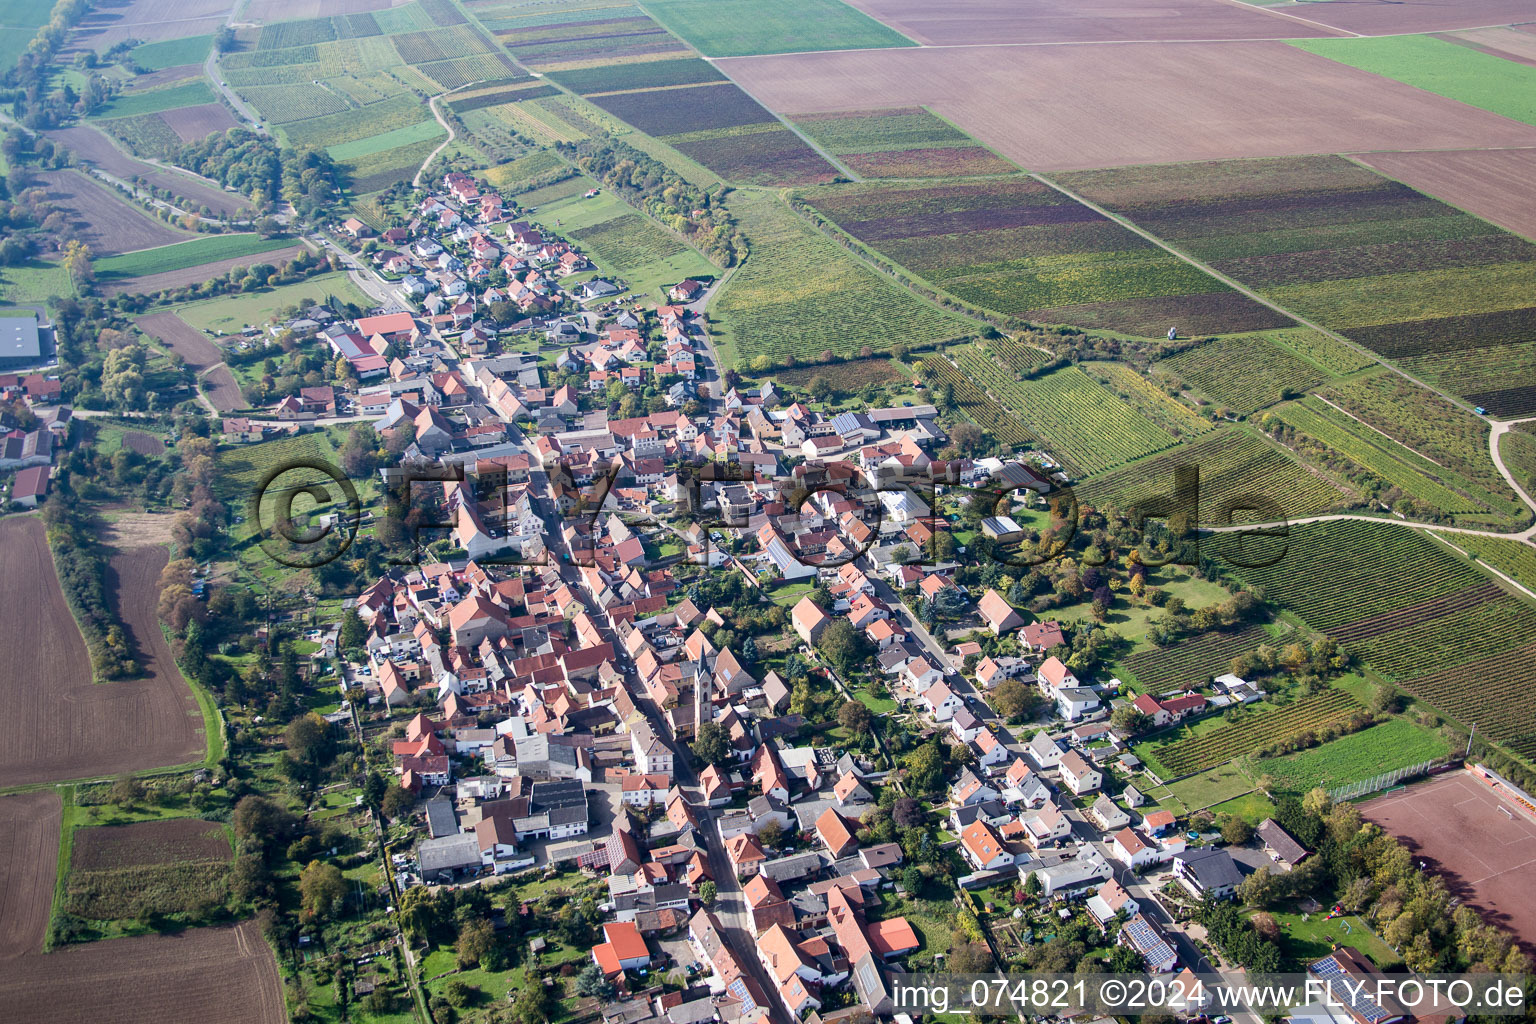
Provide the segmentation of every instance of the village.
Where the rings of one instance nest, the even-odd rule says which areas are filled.
[[[694,963],[699,980],[681,995],[614,1002],[610,1019],[747,1021],[892,1011],[892,978],[915,966],[946,966],[925,903],[946,890],[963,915],[1003,891],[1091,925],[1097,947],[1126,949],[1149,972],[1208,971],[1213,965],[1184,929],[1192,904],[1231,897],[1247,873],[1293,868],[1310,853],[1270,819],[1240,851],[1147,802],[1143,770],[1110,712],[1128,706],[1149,729],[1260,699],[1261,689],[1230,675],[1204,692],[1122,695],[1118,679],[1082,679],[1064,664],[1068,637],[1059,622],[1030,621],[995,588],[973,593],[954,579],[963,554],[947,535],[954,492],[989,485],[1011,505],[981,520],[983,534],[999,545],[1018,538],[1061,478],[1024,460],[936,458],[946,439],[930,405],[823,414],[773,388],[720,388],[707,332],[686,302],[702,286],[682,281],[658,310],[614,302],[534,325],[556,356],[504,352],[481,307],[512,300],[527,315],[551,305],[548,278],[530,270],[519,290],[466,299],[461,287],[504,251],[462,220],[476,200],[472,184],[451,180],[424,208],[442,239],[392,237],[387,269],[432,292],[423,309],[313,326],[364,382],[354,394],[286,399],[276,416],[301,422],[355,411],[403,451],[402,467],[426,460],[461,468],[457,479],[423,483],[386,468],[386,479],[423,489],[447,518],[449,554],[381,576],[354,601],[367,636],[339,684],[361,715],[394,723],[384,735],[399,785],[418,801],[414,846],[393,856],[400,888],[461,886],[575,870],[606,885],[602,936],[590,958],[617,993],[647,993],[646,975],[661,963]],[[944,752],[932,798],[878,741],[863,742],[876,710]],[[578,252],[512,222],[501,267],[581,266]],[[979,941],[949,950],[949,968],[989,969],[1003,943],[1019,941],[1022,907]],[[1038,694],[1030,721],[1009,724],[990,702],[1010,682]],[[645,386],[664,399],[644,414],[609,418],[611,400]],[[939,606],[974,629],[930,629]],[[990,637],[1017,653],[992,655],[972,636]],[[498,205],[480,199],[477,220],[497,223]],[[467,268],[446,247],[474,256]]]

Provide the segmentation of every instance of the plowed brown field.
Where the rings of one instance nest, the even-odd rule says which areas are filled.
[[[77,171],[63,169],[38,176],[45,184],[47,200],[59,208],[70,220],[76,237],[90,246],[93,256],[107,256],[189,240],[195,236],[153,219],[119,198],[120,192]]]
[[[0,598],[0,720],[7,722],[8,739],[0,750],[0,778],[13,785],[101,776],[189,762],[203,753],[202,720],[193,696],[173,663],[156,619],[158,575],[169,557],[163,548],[142,548],[121,553],[113,559],[109,586],[116,595],[122,618],[149,673],[148,678],[93,684],[87,650],[59,587],[41,520],[31,515],[0,521]]]
[[[184,818],[85,828],[75,831],[71,853],[71,868],[80,872],[191,861],[230,861],[234,854],[220,823],[192,818]]]
[[[234,4],[233,0],[129,0],[125,2],[96,4],[80,22],[77,32],[70,39],[70,49],[86,48],[102,51],[125,39],[157,41],[211,33],[224,22]]]
[[[217,213],[231,214],[247,206],[244,197],[229,193],[192,179],[188,176],[164,170],[131,157],[116,146],[110,138],[88,125],[76,125],[46,133],[53,139],[72,151],[80,161],[89,163],[112,175],[128,180],[141,177],[157,188],[166,189],[182,197],[195,208],[205,205]]]
[[[1140,4],[1117,0],[944,0],[847,0],[851,4],[915,40],[931,45],[998,43],[1029,44],[1071,42],[1205,40],[1296,38],[1341,35],[1345,33],[1273,16],[1258,8],[1244,8],[1218,0],[1169,0]]]
[[[1447,152],[1361,153],[1355,158],[1412,187],[1529,238],[1536,239],[1536,206],[1529,198],[1536,193],[1536,149],[1479,149]]]
[[[212,103],[180,108],[159,113],[160,120],[173,130],[183,142],[196,142],[212,134],[222,132],[237,125],[236,121],[225,107],[217,103]]]
[[[1307,2],[1280,5],[1268,9],[1273,13],[1307,21],[1316,26],[1330,27],[1365,35],[1384,35],[1450,31],[1529,22],[1533,18],[1529,0],[1457,0],[1453,4],[1440,0],[1352,0],[1321,3],[1311,0]]]
[[[1535,128],[1311,55],[1278,41],[1061,46],[912,48],[723,59],[717,65],[773,111],[804,113],[927,105],[1022,167],[1044,171],[1216,159],[1374,150],[1455,149],[1536,145]]]
[[[0,1001],[6,1019],[31,1024],[76,1024],[81,1021],[109,1021],[113,1024],[164,1024],[181,1021],[202,1024],[286,1024],[281,983],[273,955],[252,922],[233,927],[192,929],[175,935],[138,937],[103,941],[10,961],[0,973]]]
[[[48,924],[55,881],[61,825],[61,800],[53,790],[43,790],[0,798],[0,962],[41,950]],[[9,963],[0,974],[10,970]]]

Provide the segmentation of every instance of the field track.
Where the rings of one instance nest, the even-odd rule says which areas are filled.
[[[1536,204],[1530,203],[1530,196],[1536,193],[1536,149],[1489,149],[1451,152],[1411,152],[1358,154],[1356,159],[1408,185],[1528,238],[1536,239]]]
[[[59,795],[49,789],[0,797],[0,963],[25,954],[34,954],[41,951],[49,919],[57,864],[62,810]],[[0,974],[11,969],[7,965]]]
[[[122,151],[106,136],[89,125],[76,125],[50,132],[49,136],[73,152],[80,161],[87,162],[110,174],[125,180],[140,176],[157,188],[168,189],[195,208],[205,205],[218,214],[232,214],[246,206],[245,198],[201,183],[183,175],[170,172],[135,159]]]
[[[0,975],[0,1005],[6,1006],[7,1019],[38,1024],[74,1024],[79,1021],[110,1021],[114,1024],[165,1024],[170,1021],[203,1024],[286,1024],[281,984],[273,954],[251,921],[234,927],[198,928],[175,934],[107,940],[14,960]]]
[[[100,257],[190,240],[194,235],[173,228],[163,222],[152,219],[120,197],[122,193],[73,169],[46,172],[38,177],[45,183],[47,200],[65,212],[73,225],[75,237],[89,245],[93,256]]]
[[[1360,804],[1364,816],[1405,841],[1417,856],[1445,875],[1451,892],[1476,905],[1488,919],[1510,929],[1529,947],[1536,945],[1536,903],[1529,895],[1536,887],[1536,824],[1511,808],[1509,814],[1499,808],[1506,806],[1491,788],[1467,772],[1454,772]],[[1466,842],[1469,836],[1478,837],[1475,843]]]
[[[262,253],[208,262],[195,267],[99,283],[98,287],[103,295],[110,296],[129,293],[148,294],[163,290],[180,288],[226,274],[230,269],[237,266],[248,267],[257,262],[280,265],[306,250],[300,244],[290,247]],[[170,316],[174,314],[156,314],[156,316]]]
[[[952,0],[940,5],[927,0],[847,0],[853,6],[918,41],[932,46],[989,43],[1050,43],[1252,39],[1326,37],[1345,34],[1269,15],[1257,8],[1245,8],[1215,0],[1174,0],[1143,11],[1120,0]]]
[[[216,410],[223,412],[244,407],[245,400],[232,373],[227,367],[219,365],[223,360],[223,353],[208,337],[173,313],[160,313],[141,318],[138,322],[139,327],[159,340],[184,358],[190,368],[201,377],[200,386]],[[206,267],[186,271],[173,272],[180,275],[206,273]],[[246,257],[234,262],[250,263],[254,257]]]
[[[79,24],[79,28],[71,38],[67,53],[79,48],[93,49],[100,52],[125,39],[153,42],[211,33],[224,21],[234,4],[234,0],[130,0],[126,3],[98,4]]]
[[[99,684],[92,683],[89,656],[57,581],[41,518],[26,515],[0,522],[0,578],[14,583],[0,588],[0,717],[9,724],[11,736],[0,754],[0,775],[10,786],[101,776],[189,762],[202,754],[201,718],[193,697],[173,664],[156,618],[158,574],[169,556],[163,548],[138,548],[115,556],[109,586],[116,591],[123,618],[151,674],[146,678]]]
[[[1154,163],[1371,150],[1458,149],[1536,145],[1535,128],[1311,55],[1278,41],[1081,46],[911,48],[723,59],[717,65],[771,110],[801,114],[882,107],[926,105],[996,151],[1028,169],[1041,172]],[[1276,82],[1306,82],[1305,102]]]
[[[1311,2],[1279,5],[1274,8],[1275,13],[1306,19],[1312,23],[1366,35],[1384,35],[1447,31],[1526,22],[1532,18],[1528,0],[1459,0],[1455,3],[1440,3],[1435,0],[1374,0],[1374,2],[1328,3]]]

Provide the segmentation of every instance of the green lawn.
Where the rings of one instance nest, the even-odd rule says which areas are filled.
[[[42,303],[51,297],[74,297],[75,289],[69,275],[60,265],[47,263],[33,259],[19,266],[0,268],[0,303]]]
[[[1315,39],[1291,41],[1292,45],[1323,57],[1528,124],[1536,124],[1536,68],[1449,42],[1425,36],[1400,35],[1366,38]]]
[[[888,697],[884,698],[876,697],[868,692],[865,688],[861,687],[854,691],[855,697],[869,709],[875,715],[885,715],[893,713],[899,708],[896,700]]]
[[[346,272],[335,272],[314,277],[307,280],[266,290],[206,300],[178,307],[175,311],[193,327],[227,333],[239,332],[245,325],[264,323],[276,309],[297,304],[302,299],[324,301],[328,295],[367,308],[373,308],[376,303],[353,284]]]
[[[1450,745],[1437,733],[1403,718],[1394,719],[1299,753],[1259,761],[1254,766],[1254,772],[1273,776],[1279,789],[1300,793],[1320,785],[1330,789],[1444,756]]]
[[[1359,950],[1380,966],[1398,961],[1399,957],[1383,941],[1373,934],[1362,919],[1354,915],[1328,920],[1326,910],[1308,915],[1308,920],[1304,921],[1302,911],[1292,909],[1271,911],[1284,933],[1287,952],[1299,960],[1307,962],[1329,955],[1335,943],[1349,945]]]
[[[645,8],[664,26],[710,57],[748,56],[777,53],[914,46],[915,42],[839,0],[780,0],[768,5],[756,0],[649,0]]]
[[[419,123],[361,139],[328,147],[326,152],[337,161],[354,160],[384,152],[388,150],[431,140],[439,140],[445,137],[445,133],[435,119],[430,118]]]
[[[257,254],[293,246],[293,239],[265,239],[253,233],[213,235],[96,260],[93,264],[98,276],[105,279],[134,277],[190,268],[217,261]]]
[[[1218,818],[1226,814],[1234,814],[1255,825],[1267,818],[1272,817],[1275,811],[1275,804],[1260,791],[1255,791],[1215,805],[1208,809]]]
[[[718,278],[722,271],[676,236],[639,213],[605,189],[590,200],[579,194],[540,206],[527,219],[575,239],[604,275],[621,277],[635,295],[661,299],[662,289],[690,277]]]
[[[206,82],[200,79],[187,83],[140,93],[122,95],[100,108],[92,115],[94,119],[108,119],[154,113],[185,107],[214,103],[216,98]]]
[[[1226,764],[1170,784],[1167,789],[1192,812],[1231,800],[1252,791],[1254,786],[1253,780],[1234,764]]]
[[[1150,582],[1170,595],[1183,599],[1187,608],[1192,610],[1223,602],[1232,596],[1222,585],[1211,581],[1197,579],[1181,569],[1167,567],[1153,573]],[[1146,639],[1152,620],[1162,614],[1162,609],[1131,597],[1127,591],[1120,591],[1106,617],[1105,626],[1138,645],[1138,650],[1147,648]],[[1054,609],[1050,617],[1064,621],[1092,619],[1092,599]]]
[[[201,35],[143,44],[130,51],[130,55],[137,64],[149,72],[166,68],[201,63],[208,57],[212,47],[212,35]]]

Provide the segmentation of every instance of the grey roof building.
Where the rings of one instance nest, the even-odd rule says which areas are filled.
[[[481,859],[478,839],[474,833],[461,833],[453,835],[424,840],[418,844],[417,855],[423,879],[427,881],[449,881],[462,872],[481,867]]]

